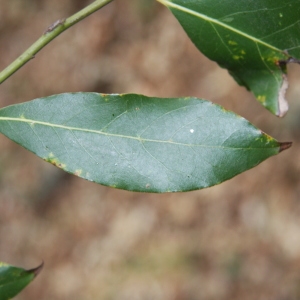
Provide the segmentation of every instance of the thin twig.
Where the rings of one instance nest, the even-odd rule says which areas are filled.
[[[30,60],[34,58],[37,53],[56,37],[69,28],[80,21],[103,7],[114,0],[97,0],[92,3],[80,11],[68,18],[59,20],[50,25],[41,37],[34,43],[20,56],[0,73],[0,84],[2,83],[13,74]]]

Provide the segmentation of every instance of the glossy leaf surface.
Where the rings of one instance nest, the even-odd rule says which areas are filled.
[[[62,94],[35,100],[27,103],[11,106],[0,110],[0,131],[8,137],[47,161],[69,172],[86,179],[105,185],[128,190],[148,192],[162,192],[195,190],[218,184],[258,164],[267,158],[280,152],[285,146],[260,131],[244,119],[210,102],[194,98],[171,99],[151,98],[140,95],[104,95],[93,93],[77,93],[73,94]]]
[[[291,57],[300,59],[300,0],[262,0],[258,1],[240,0],[163,0],[158,0],[171,10],[198,49],[210,59],[215,61],[221,66],[227,69],[239,84],[243,85],[253,92],[259,102],[276,115],[282,116],[286,113],[288,106],[284,98],[287,85],[285,64],[279,65],[280,60],[286,61]]]
[[[43,264],[37,268],[30,270],[26,270],[19,268],[0,262],[0,300],[6,300],[10,299],[20,293],[20,291],[24,289],[38,274],[42,270]]]

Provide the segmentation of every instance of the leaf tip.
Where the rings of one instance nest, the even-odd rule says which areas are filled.
[[[44,264],[44,262],[42,262],[38,267],[31,269],[26,272],[31,273],[35,276],[33,277],[37,277],[40,272],[42,271]]]
[[[280,143],[280,148],[279,153],[285,150],[290,148],[292,146],[292,142],[282,142],[284,143]]]

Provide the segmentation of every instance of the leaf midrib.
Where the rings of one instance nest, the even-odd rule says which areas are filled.
[[[242,36],[247,38],[255,43],[263,45],[273,50],[282,53],[284,52],[280,49],[261,40],[250,35],[235,28],[208,16],[184,7],[180,5],[174,3],[168,0],[156,0],[165,6],[170,7],[179,10],[203,19],[207,21],[223,27]]]
[[[248,147],[249,148],[237,147],[228,147],[212,145],[212,146],[207,145],[195,144],[189,144],[176,142],[169,140],[161,140],[147,139],[139,137],[130,136],[112,133],[105,132],[97,130],[82,128],[68,126],[40,121],[29,119],[20,118],[4,117],[0,117],[0,121],[11,121],[27,123],[30,126],[37,124],[49,127],[53,127],[63,129],[70,131],[79,131],[98,134],[106,136],[116,137],[128,139],[136,140],[140,142],[146,142],[165,143],[177,145],[188,146],[190,147],[193,146],[211,148],[231,149],[242,150],[249,149],[253,150],[258,149],[266,149],[279,148],[279,146],[274,147],[264,147],[254,148]]]

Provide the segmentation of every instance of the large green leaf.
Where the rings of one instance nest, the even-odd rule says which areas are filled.
[[[91,181],[118,188],[135,191],[156,192],[185,191],[199,189],[217,184],[255,166],[265,159],[280,152],[288,144],[281,144],[256,128],[247,121],[237,115],[207,101],[194,98],[170,99],[149,98],[141,95],[104,95],[93,93],[76,93],[74,94],[63,94],[39,99],[23,104],[11,106],[0,110],[0,131],[11,139],[33,152],[45,160],[69,172]]]
[[[15,296],[29,284],[38,274],[42,270],[43,265],[31,270],[26,270],[19,268],[0,262],[0,300],[6,300],[10,299]]]
[[[243,85],[253,92],[259,102],[276,115],[283,116],[288,108],[285,98],[285,91],[287,87],[286,66],[281,61],[291,61],[291,57],[300,59],[300,0],[261,0],[257,1],[239,0],[157,0],[170,9],[199,50],[212,60],[216,61],[219,65],[227,69],[239,84]]]

